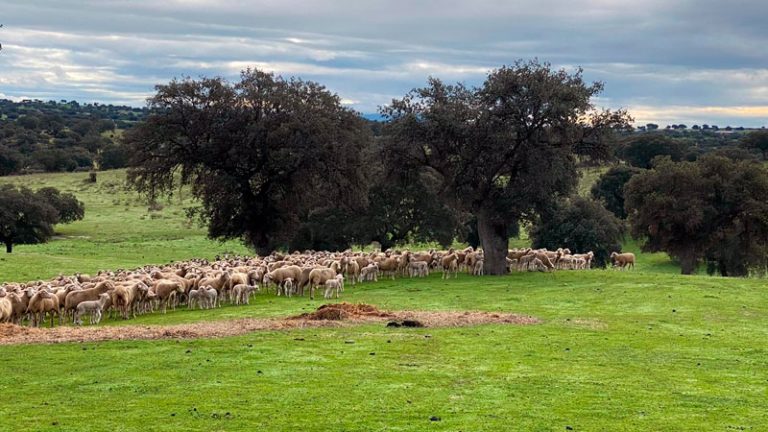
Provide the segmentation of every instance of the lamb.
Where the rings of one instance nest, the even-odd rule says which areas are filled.
[[[202,310],[202,302],[201,291],[199,290],[193,289],[188,292],[188,308],[190,309],[194,309],[195,304],[199,304],[198,305]]]
[[[482,259],[477,259],[474,264],[472,274],[475,276],[482,276],[484,273],[484,260]]]
[[[614,266],[624,269],[630,268],[634,269],[636,259],[634,253],[621,253],[613,252],[610,256]]]
[[[331,278],[325,282],[325,287],[324,299],[328,299],[332,298],[332,294],[335,290],[335,297],[339,299],[339,293],[342,289],[342,284],[340,280],[335,278]]]
[[[67,314],[71,311],[74,320],[74,313],[78,304],[83,301],[93,301],[98,300],[101,294],[114,290],[115,286],[111,281],[102,281],[92,288],[78,291],[73,291],[67,294],[65,301],[64,313]]]
[[[409,264],[409,277],[414,277],[414,275],[418,277],[425,277],[429,275],[429,269],[428,262],[424,261],[411,261]]]
[[[340,287],[340,291],[343,292],[344,290],[344,283],[345,279],[343,275],[344,274],[339,274],[335,276],[337,277],[335,278],[339,281]]]
[[[82,325],[82,316],[87,313],[90,314],[90,321],[91,325],[99,323],[102,317],[103,310],[111,300],[111,297],[109,293],[102,293],[98,301],[86,301],[80,302],[77,306],[75,314],[75,324]]]
[[[361,269],[360,276],[360,282],[365,281],[378,281],[378,275],[379,269],[376,264],[370,264],[365,267]]]
[[[283,291],[286,296],[290,297],[294,294],[295,290],[295,286],[293,278],[288,278],[284,280],[283,287]]]
[[[209,309],[215,307],[220,306],[218,296],[218,292],[215,288],[211,286],[206,286],[197,291],[199,291],[202,302],[201,301],[202,308]]]
[[[258,287],[253,285],[243,284],[238,284],[233,287],[232,292],[233,297],[235,304],[249,304],[249,301],[251,293],[258,290]]]

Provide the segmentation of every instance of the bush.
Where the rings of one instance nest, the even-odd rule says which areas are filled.
[[[598,202],[580,197],[573,197],[569,200],[560,204],[548,215],[540,217],[533,226],[530,234],[534,248],[546,248],[552,250],[562,247],[570,249],[574,253],[585,253],[590,251],[594,252],[593,265],[604,268],[608,263],[611,252],[620,250],[624,229],[623,222],[615,216]]]

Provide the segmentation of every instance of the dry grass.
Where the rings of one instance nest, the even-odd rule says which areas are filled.
[[[257,331],[282,330],[299,328],[336,327],[388,321],[393,319],[400,320],[415,320],[427,327],[455,327],[488,324],[503,324],[526,325],[540,323],[538,318],[514,314],[478,312],[381,311],[373,305],[341,303],[321,306],[314,312],[284,319],[241,319],[166,326],[71,327],[41,328],[22,327],[11,324],[0,324],[0,345],[23,344],[40,344],[74,342],[90,342],[112,340],[192,339],[234,336]]]

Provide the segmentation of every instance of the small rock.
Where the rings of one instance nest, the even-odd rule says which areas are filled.
[[[377,354],[374,352],[370,352],[369,355],[374,356]]]
[[[566,426],[565,429],[568,430],[573,430],[573,427],[569,426]]]
[[[352,340],[347,340],[343,343],[348,344],[353,344],[356,343]]]
[[[441,418],[436,416],[432,416],[431,418],[430,416],[430,421],[437,422],[437,421],[441,421]]]

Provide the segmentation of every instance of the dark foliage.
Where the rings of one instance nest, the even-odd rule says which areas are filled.
[[[60,223],[68,223],[84,218],[84,206],[72,194],[62,194],[54,188],[46,188],[33,192],[27,188],[10,185],[1,185],[0,190],[0,242],[6,245],[6,252],[11,253],[14,244],[32,244],[46,242],[54,233],[53,225]]]
[[[101,159],[103,151],[111,151],[113,157],[116,148],[122,148],[116,137],[115,130],[129,127],[137,121],[143,119],[149,111],[145,108],[92,104],[81,105],[76,102],[63,101],[59,102],[25,101],[18,103],[6,100],[0,100],[0,175],[4,175],[42,171],[69,171],[93,168],[95,160]],[[108,157],[107,168],[117,168],[125,166],[125,158]],[[118,129],[116,122],[121,125]]]
[[[442,198],[458,210],[470,213],[478,219],[478,232],[485,254],[485,271],[490,274],[505,274],[509,226],[518,221],[531,220],[544,209],[551,208],[558,199],[569,194],[576,186],[575,158],[591,154],[600,159],[609,153],[607,142],[613,130],[626,127],[628,118],[624,112],[594,112],[590,100],[603,89],[600,83],[586,84],[580,72],[570,73],[533,61],[523,62],[491,72],[481,88],[468,88],[461,84],[448,85],[437,79],[430,79],[427,87],[414,90],[381,111],[388,120],[384,156],[390,160],[389,165],[405,171],[425,172],[439,179]]]
[[[539,217],[530,232],[533,247],[554,250],[561,247],[570,249],[574,253],[594,252],[593,265],[604,268],[608,263],[611,252],[621,250],[621,242],[624,232],[624,226],[622,221],[596,201],[578,197],[574,197],[557,205],[555,209],[544,217]]]
[[[610,169],[598,179],[591,189],[591,196],[604,204],[605,208],[621,219],[626,219],[627,215],[624,206],[624,187],[631,177],[643,171],[642,169],[633,167],[620,165]]]
[[[150,101],[150,108],[155,111],[145,122],[130,130],[124,138],[132,156],[129,179],[136,188],[153,198],[159,194],[171,194],[178,185],[189,184],[202,204],[198,214],[207,224],[211,238],[242,238],[261,253],[268,253],[275,247],[287,244],[300,225],[319,209],[351,209],[363,207],[367,195],[364,150],[370,146],[371,134],[365,121],[341,105],[339,98],[318,84],[294,79],[287,80],[262,72],[249,70],[242,73],[240,82],[232,84],[220,78],[175,80],[166,85],[157,86],[157,93]]]
[[[685,142],[681,140],[674,139],[663,133],[646,133],[648,134],[633,135],[624,142],[619,149],[618,156],[632,166],[646,169],[651,167],[654,159],[658,156],[668,156],[674,161],[682,161],[687,151],[687,146]]]
[[[695,162],[675,163],[668,159],[661,160],[654,169],[634,176],[625,187],[627,209],[633,235],[645,240],[643,248],[648,251],[664,251],[680,261],[683,274],[692,274],[704,259],[723,276],[744,276],[753,271],[765,271],[768,251],[768,189],[768,172],[761,164],[746,160],[736,160],[714,155],[707,155]]]
[[[742,138],[742,145],[747,148],[752,149],[758,150],[762,155],[764,160],[768,160],[768,130],[757,130],[759,131],[754,131],[747,134]]]

